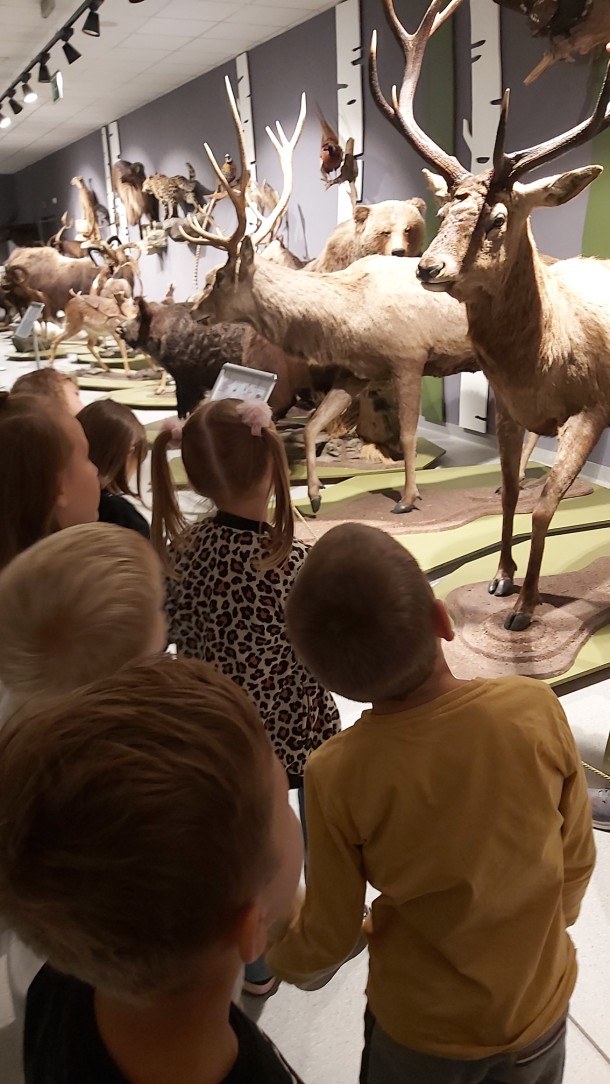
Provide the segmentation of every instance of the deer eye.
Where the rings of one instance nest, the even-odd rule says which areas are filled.
[[[408,226],[406,227],[405,228],[404,232],[407,236],[411,231],[411,227],[409,226]]]
[[[391,230],[383,230],[385,231],[381,231],[381,235],[385,237],[390,237],[391,235]]]
[[[489,233],[495,230],[497,230],[504,226],[507,220],[507,214],[505,210],[498,210],[492,217],[488,225],[486,232]]]

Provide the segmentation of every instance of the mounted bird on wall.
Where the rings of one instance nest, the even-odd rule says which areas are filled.
[[[229,185],[233,185],[237,178],[237,170],[234,162],[230,154],[228,152],[224,157],[224,161],[221,167],[221,171],[226,180]]]
[[[524,82],[528,85],[558,60],[573,60],[580,55],[584,55],[610,40],[610,5],[607,0],[494,0],[501,6],[520,12],[527,17],[532,34],[550,39],[550,49],[527,77]]]
[[[317,112],[321,126],[322,133],[320,157],[321,178],[326,182],[342,168],[344,153],[339,141],[339,136],[325,118],[318,105]]]

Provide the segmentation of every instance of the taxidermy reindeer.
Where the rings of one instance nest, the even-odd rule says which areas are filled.
[[[247,237],[247,199],[230,189],[229,194],[237,215],[237,226],[231,237],[221,238],[193,226],[193,234],[183,233],[194,243],[206,243],[225,250],[229,256],[226,265],[210,275],[213,280],[194,305],[194,316],[213,322],[245,322],[287,352],[315,364],[332,364],[339,369],[331,390],[305,427],[305,441],[309,497],[314,511],[319,510],[321,485],[316,472],[316,435],[374,380],[395,378],[400,418],[401,441],[405,462],[405,488],[394,512],[410,511],[419,497],[415,477],[415,454],[422,374],[441,375],[476,368],[462,307],[444,295],[428,296],[420,288],[416,277],[417,259],[370,256],[335,274],[307,274],[255,259],[255,247],[263,240],[288,202],[292,180],[292,153],[305,119],[305,97],[293,137],[289,141],[278,124],[279,139],[266,129],[280,157],[284,181],[282,196],[270,219]],[[244,176],[247,172],[247,160],[235,101],[228,80],[227,89],[239,140]],[[218,178],[223,175],[210,149],[205,145]]]
[[[607,0],[494,0],[500,5],[519,11],[528,17],[532,32],[536,36],[541,35],[550,39],[550,49],[524,81],[528,85],[558,60],[574,60],[610,40],[610,6]]]
[[[508,108],[508,91],[504,98],[491,168],[475,177],[434,143],[420,128],[413,115],[413,101],[428,37],[460,0],[441,11],[443,0],[433,0],[417,32],[409,35],[397,19],[391,0],[384,0],[385,11],[405,54],[405,72],[399,97],[394,91],[392,106],[384,98],[378,82],[375,38],[371,48],[370,77],[374,97],[384,113],[437,173],[427,177],[443,202],[439,232],[419,263],[418,275],[423,285],[438,298],[447,294],[465,303],[469,330],[477,358],[495,393],[502,475],[503,528],[499,568],[488,588],[499,597],[513,593],[516,567],[511,550],[514,512],[517,499],[519,459],[524,428],[536,434],[558,436],[558,453],[533,514],[532,542],[527,572],[516,605],[506,621],[506,627],[516,632],[528,628],[539,600],[539,577],[547,531],[559,501],[577,476],[610,419],[610,262],[578,258],[547,264],[537,252],[528,218],[535,207],[558,207],[579,194],[602,172],[600,166],[589,166],[524,184],[522,176],[585,142],[610,124],[610,69],[592,116],[566,133],[537,146],[507,154],[504,149]]]

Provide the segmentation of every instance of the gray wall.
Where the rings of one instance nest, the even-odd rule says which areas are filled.
[[[40,222],[45,219],[53,219],[58,230],[63,212],[67,210],[72,218],[81,217],[81,206],[77,188],[69,184],[73,176],[80,175],[94,189],[101,204],[106,204],[103,156],[100,132],[94,132],[87,136],[27,167],[15,176],[18,203],[19,221]],[[47,234],[54,231],[47,229]]]

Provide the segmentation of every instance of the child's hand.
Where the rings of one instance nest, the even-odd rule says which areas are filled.
[[[176,418],[165,418],[161,426],[161,432],[171,431],[171,441],[169,445],[170,448],[177,449],[181,447],[182,435],[182,431],[185,424],[185,419]]]

